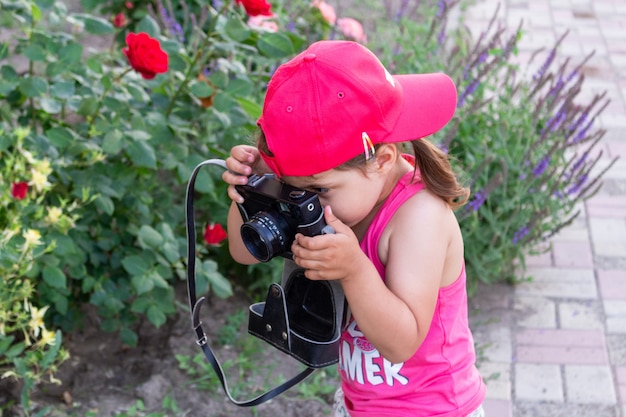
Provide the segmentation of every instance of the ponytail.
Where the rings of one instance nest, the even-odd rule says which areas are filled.
[[[416,164],[416,170],[419,169],[422,181],[427,189],[442,199],[453,209],[457,209],[466,203],[469,197],[470,191],[468,187],[464,187],[459,183],[455,174],[451,166],[449,156],[436,146],[426,139],[412,140],[411,143]]]

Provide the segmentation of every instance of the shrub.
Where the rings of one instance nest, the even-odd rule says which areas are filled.
[[[64,2],[49,0],[0,0],[0,23],[12,36],[0,44],[0,180],[14,187],[2,189],[0,204],[0,270],[3,274],[0,339],[0,371],[25,379],[23,406],[33,383],[65,357],[61,347],[61,332],[50,333],[54,328],[70,332],[80,327],[86,303],[96,307],[102,330],[118,333],[128,346],[138,343],[137,327],[145,319],[159,327],[175,312],[174,286],[185,278],[184,190],[192,169],[204,159],[225,157],[232,145],[250,140],[259,113],[262,93],[272,69],[329,30],[330,24],[307,2],[295,2],[288,11],[275,4],[273,21],[253,21],[235,1],[207,3],[159,2],[83,2],[84,11],[70,11]],[[197,269],[198,291],[223,298],[232,294],[232,282],[263,290],[281,271],[270,263],[247,268],[235,265],[220,241],[224,236],[219,234],[229,206],[220,172],[202,171],[196,185],[197,217],[203,224],[205,244],[199,247]],[[103,13],[117,13],[114,20]]]
[[[459,99],[455,116],[446,128],[432,138],[451,155],[472,190],[471,201],[456,213],[464,235],[469,285],[472,292],[478,282],[492,283],[525,279],[525,256],[546,250],[548,239],[572,221],[579,213],[578,204],[593,195],[601,186],[601,177],[615,160],[602,170],[594,169],[602,153],[595,148],[605,132],[593,123],[609,101],[601,93],[585,103],[579,96],[585,80],[581,70],[588,58],[578,63],[564,62],[558,65],[554,56],[566,33],[547,51],[537,50],[534,57],[546,56],[536,74],[527,74],[514,62],[518,43],[523,35],[522,25],[512,32],[496,25],[493,20],[475,40],[462,25],[451,28],[447,27],[447,17],[451,9],[458,6],[458,1],[423,2],[410,16],[406,16],[405,1],[396,9],[387,9],[393,25],[381,29],[390,36],[370,47],[378,50],[393,71],[400,73],[442,71],[451,75],[457,84]],[[427,16],[426,20],[420,20],[418,16]]]

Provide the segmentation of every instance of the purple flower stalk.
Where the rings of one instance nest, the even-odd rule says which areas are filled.
[[[521,241],[529,234],[530,230],[528,226],[523,226],[515,232],[512,241],[513,244],[516,244]]]
[[[399,21],[406,13],[409,1],[407,0],[403,0],[399,9],[398,8],[398,12],[396,14],[396,19],[394,20]]]
[[[475,92],[475,91],[480,83],[478,79],[474,79],[468,86],[462,94],[457,104],[457,108],[459,108],[463,106],[467,97]]]
[[[567,195],[572,195],[578,193],[581,189],[588,179],[588,174],[584,174],[579,176],[578,177],[575,184],[567,190]]]
[[[468,203],[469,208],[473,211],[478,211],[483,204],[485,203],[487,196],[485,192],[484,191],[480,191],[475,194],[475,198],[472,201]]]
[[[550,158],[551,157],[547,156],[540,161],[535,166],[532,171],[533,175],[537,178],[542,175],[549,166],[550,162]]]
[[[161,4],[159,7],[161,15],[165,24],[168,29],[181,43],[185,41],[184,32],[181,25],[173,18],[169,16],[166,9]]]
[[[554,60],[556,52],[555,48],[553,48],[547,58],[538,71],[533,77],[534,80],[540,79],[545,73],[552,62]]]

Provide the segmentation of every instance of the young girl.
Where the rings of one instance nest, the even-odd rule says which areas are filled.
[[[246,264],[257,262],[244,246],[238,231],[243,221],[234,203],[243,201],[234,186],[247,183],[247,175],[272,172],[289,185],[318,192],[326,221],[336,233],[309,237],[297,234],[292,246],[295,263],[305,269],[307,279],[340,281],[353,317],[342,335],[339,366],[343,387],[336,393],[335,415],[356,417],[375,416],[450,417],[483,416],[482,405],[486,388],[477,370],[472,336],[468,325],[463,243],[460,229],[452,210],[467,201],[469,191],[458,183],[446,155],[423,138],[442,128],[452,118],[456,105],[456,88],[445,74],[390,75],[373,53],[359,44],[345,41],[320,41],[278,69],[270,81],[258,126],[261,132],[257,147],[241,145],[232,149],[223,178],[229,185],[229,196],[233,201],[228,220],[229,247],[234,260]],[[413,154],[403,154],[401,142],[409,143]]]

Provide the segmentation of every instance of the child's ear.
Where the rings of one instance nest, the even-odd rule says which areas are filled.
[[[375,166],[377,170],[384,173],[389,171],[395,164],[397,160],[400,156],[398,148],[395,144],[385,143],[378,147],[376,151],[375,160]]]

